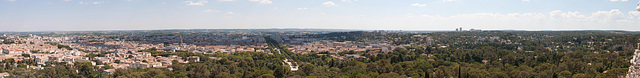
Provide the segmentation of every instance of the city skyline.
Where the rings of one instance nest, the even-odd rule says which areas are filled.
[[[388,30],[452,30],[459,27],[466,29],[473,28],[487,30],[615,30],[640,31],[640,12],[635,10],[638,0],[564,0],[560,1],[552,0],[485,0],[481,1],[475,0],[401,0],[395,1],[373,0],[315,0],[311,1],[285,0],[162,0],[158,1],[138,0],[49,0],[45,1],[27,0],[1,0],[0,5],[0,31],[80,31],[103,30],[147,30],[170,29],[260,29],[283,28],[322,29]]]

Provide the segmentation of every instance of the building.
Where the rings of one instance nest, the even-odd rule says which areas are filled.
[[[138,62],[129,64],[130,65],[129,68],[147,68],[152,67],[147,63]]]
[[[289,40],[289,37],[287,35],[277,34],[273,34],[269,37],[272,39],[278,42],[279,43],[284,43],[284,42]]]
[[[148,64],[152,66],[150,67],[159,67],[163,66],[162,63],[158,62],[152,62],[154,63],[150,63]]]
[[[48,57],[37,57],[35,58],[36,62],[40,62],[44,63],[50,60],[49,59]]]
[[[108,70],[104,70],[105,75],[106,74],[110,74],[116,71],[114,70],[116,69],[106,69]]]
[[[483,31],[480,29],[471,29],[468,31]]]
[[[192,56],[187,59],[191,60],[195,62],[199,62],[200,61],[200,57],[196,56]]]
[[[168,46],[161,49],[166,50],[170,50],[175,52],[177,50],[181,50],[180,47],[174,46]]]
[[[11,49],[3,48],[2,51],[4,54],[30,54],[29,50],[21,49]]]
[[[5,78],[10,75],[9,73],[5,72],[1,73],[0,74],[0,78]]]

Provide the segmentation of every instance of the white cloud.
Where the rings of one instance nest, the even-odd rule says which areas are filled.
[[[203,10],[203,12],[211,13],[212,12],[222,12],[218,10],[214,10],[208,9],[207,10]]]
[[[81,4],[86,5],[90,4],[94,4],[95,5],[104,3],[104,1],[100,1],[90,2],[85,2],[82,1],[78,3]]]
[[[348,2],[357,1],[359,0],[340,0],[343,2]]]
[[[93,2],[93,4],[100,4],[104,2],[105,1],[100,1],[102,2]]]
[[[629,18],[630,19],[640,19],[640,12],[636,11],[630,11],[628,12]]]
[[[412,13],[407,13],[407,15],[405,16],[412,18],[412,17],[416,17],[417,16]]]
[[[598,11],[590,13],[590,15],[585,15],[579,12],[575,11],[564,11],[558,10],[552,11],[548,13],[510,13],[506,14],[496,13],[481,13],[463,14],[459,14],[448,16],[431,15],[427,14],[418,15],[411,13],[406,14],[407,19],[412,19],[416,21],[434,21],[432,22],[426,22],[425,24],[433,25],[456,26],[463,25],[474,26],[484,26],[487,28],[501,29],[502,28],[512,28],[537,29],[600,29],[623,28],[636,27],[637,29],[637,24],[640,23],[640,12],[636,11],[623,12],[616,9],[606,11]],[[414,17],[422,17],[420,18],[412,18]],[[466,22],[459,22],[464,21]]]
[[[335,2],[330,1],[322,3],[325,7],[335,6],[337,4],[333,3]]]
[[[268,0],[250,0],[248,1],[255,2],[259,2],[259,4],[272,4],[272,1]]]
[[[65,1],[73,1],[71,0],[62,0]]]
[[[229,11],[225,14],[232,15],[234,15],[236,13]]]
[[[319,13],[322,15],[323,15],[327,14],[324,12]]]
[[[524,2],[529,2],[531,0],[521,0]]]
[[[296,8],[299,10],[307,10],[309,8],[304,7],[306,8]]]
[[[191,0],[189,1],[184,1],[188,4],[186,5],[205,5],[203,4],[209,2],[206,0],[199,0],[196,2],[195,2]]]
[[[234,0],[217,0],[220,1],[224,2],[231,1],[236,1]]]
[[[634,19],[628,19],[626,18],[627,16],[619,10],[617,9],[612,9],[614,10],[606,11],[598,11],[592,14],[590,18],[595,20],[599,22],[603,22],[620,21],[629,21]]]
[[[444,0],[441,2],[451,2],[456,1],[458,0]]]
[[[608,1],[615,2],[619,2],[617,1],[625,2],[629,0],[610,0]]]
[[[272,4],[272,1],[268,0],[261,0],[260,3],[261,4]]]
[[[414,3],[415,4],[411,4],[411,6],[417,6],[422,7],[426,6],[426,4]]]
[[[576,11],[572,12],[571,11],[565,12],[559,10],[553,11],[549,13],[549,18],[553,20],[565,20],[589,22],[599,22],[604,23],[623,22],[635,22],[640,23],[640,12],[634,11],[630,11],[625,14],[625,13],[617,9],[611,9],[613,10],[605,11],[600,11],[592,12],[590,16],[584,15],[579,12]]]
[[[582,19],[587,17],[583,15],[576,11],[572,12],[564,12],[560,10],[554,10],[556,11],[549,12],[549,15],[551,19]]]
[[[17,0],[7,0],[11,2],[12,2]]]

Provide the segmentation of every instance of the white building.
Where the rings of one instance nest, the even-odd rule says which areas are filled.
[[[2,51],[4,54],[30,54],[29,50],[21,49],[11,49],[3,48]]]
[[[9,73],[5,72],[1,73],[0,74],[0,78],[4,78],[10,75]]]

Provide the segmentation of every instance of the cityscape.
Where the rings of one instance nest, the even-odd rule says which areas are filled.
[[[45,1],[25,0],[1,0],[0,8],[0,78],[640,78],[640,0],[600,0],[596,1],[554,0],[489,0],[485,1],[469,0],[419,0],[377,1],[355,0],[319,0],[315,1],[295,0],[162,0],[155,1],[137,0],[49,0]]]
[[[276,77],[396,77],[451,77],[455,76],[468,77],[601,77],[631,77],[636,76],[635,60],[640,41],[640,32],[618,31],[491,31],[476,29],[455,28],[451,31],[419,31],[379,30],[367,31],[295,29],[254,29],[250,30],[240,29],[235,30],[205,29],[173,30],[96,31],[46,32],[9,32],[3,33],[1,46],[2,50],[2,77],[206,77],[263,77],[267,76]],[[493,67],[511,67],[495,69]],[[47,73],[64,73],[62,74],[45,74]]]

